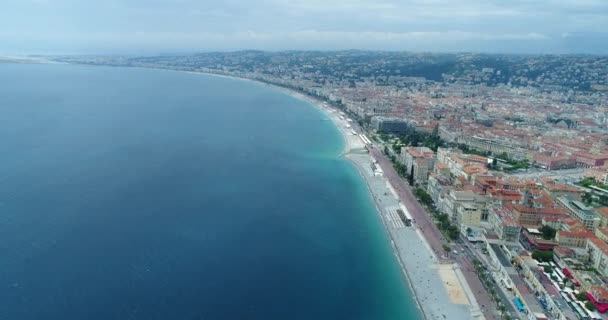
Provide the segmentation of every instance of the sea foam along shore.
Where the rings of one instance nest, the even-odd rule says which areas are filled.
[[[390,239],[395,256],[412,291],[418,308],[425,319],[479,319],[483,318],[475,299],[458,267],[449,261],[445,262],[438,259],[425,239],[422,231],[415,224],[411,227],[406,227],[397,213],[397,209],[409,212],[389,182],[383,175],[375,173],[372,169],[372,164],[375,160],[359,136],[363,132],[355,122],[349,121],[347,116],[342,116],[337,109],[330,107],[324,102],[295,91],[279,87],[279,89],[299,99],[305,100],[323,112],[335,125],[343,136],[344,144],[343,156],[352,162],[366,183],[375,204],[377,211]]]
[[[401,201],[387,179],[381,175],[377,175],[370,166],[376,161],[368,152],[365,145],[359,135],[364,133],[355,122],[351,122],[336,109],[324,102],[294,90],[248,78],[235,77],[230,75],[201,72],[188,72],[259,83],[281,91],[297,99],[303,100],[319,110],[332,121],[343,137],[344,145],[342,155],[355,166],[366,183],[375,204],[377,211],[390,239],[394,254],[401,267],[405,281],[413,292],[414,299],[421,316],[425,319],[435,319],[439,320],[452,319],[459,320],[484,318],[477,312],[473,312],[478,308],[473,296],[464,292],[470,292],[468,285],[454,265],[450,263],[445,264],[437,258],[418,227],[406,227],[400,219],[395,210],[400,209],[407,213],[407,208]]]
[[[372,169],[371,165],[374,161],[373,157],[368,153],[365,145],[359,136],[362,132],[355,123],[349,121],[340,115],[339,111],[330,107],[325,103],[295,91],[278,87],[283,91],[299,99],[305,100],[323,112],[335,125],[343,136],[344,144],[343,156],[352,162],[366,183],[375,204],[377,211],[390,239],[395,256],[401,267],[406,282],[412,291],[416,304],[421,316],[426,319],[469,319],[473,318],[468,298],[465,294],[462,286],[467,286],[456,275],[452,264],[442,264],[436,257],[427,243],[422,233],[416,226],[406,227],[396,213],[396,209],[400,209],[407,213],[407,209],[402,203],[386,178],[375,173]],[[358,135],[352,134],[353,129]]]

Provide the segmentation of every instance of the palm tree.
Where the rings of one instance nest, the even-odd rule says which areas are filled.
[[[499,308],[497,308],[501,315],[504,314],[505,311],[507,310],[505,306],[501,304],[497,307]]]
[[[444,245],[442,246],[444,251],[445,251],[446,257],[450,256],[449,255],[449,253],[451,250],[450,246],[446,244],[442,244]]]
[[[586,192],[581,196],[581,199],[584,204],[585,203],[589,203],[590,201],[590,194]]]

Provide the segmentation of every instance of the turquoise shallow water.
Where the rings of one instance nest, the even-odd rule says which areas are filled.
[[[339,156],[343,145],[337,129],[309,104],[257,83],[169,71],[62,65],[0,64],[0,302],[0,319],[413,319],[417,317],[412,297],[404,282],[364,183],[352,165]]]

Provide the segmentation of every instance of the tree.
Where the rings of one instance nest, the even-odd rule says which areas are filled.
[[[582,187],[587,187],[591,186],[595,184],[595,179],[590,177],[586,177],[580,180],[579,185],[584,186]]]
[[[538,230],[542,232],[542,235],[543,239],[548,240],[554,239],[556,234],[556,230],[551,227],[547,225],[544,225]]]
[[[580,293],[576,294],[576,298],[580,301],[588,301],[588,298],[584,292],[578,292]]]
[[[416,188],[414,194],[415,192],[416,197],[420,200],[420,202],[428,206],[431,206],[433,203],[431,196],[423,189],[421,188]]]
[[[551,262],[553,259],[553,252],[548,250],[534,250],[532,254],[532,258],[539,261],[544,262]]]
[[[474,258],[472,262],[475,268],[477,269],[481,268],[482,263],[476,258]]]
[[[451,247],[449,245],[445,244],[444,243],[442,247],[447,257],[448,255],[449,257],[450,250],[451,252]]]
[[[450,224],[449,220],[449,216],[446,214],[441,214],[438,216],[438,220],[440,224],[441,228],[445,230]]]
[[[414,184],[414,167],[412,166],[410,170],[410,172],[408,176],[408,184],[409,182],[410,186],[413,186]]]
[[[406,177],[407,173],[407,169],[405,165],[401,163],[397,162],[394,165],[395,169],[400,176],[402,177]]]
[[[393,149],[395,153],[400,154],[401,152],[401,145],[397,143],[394,143],[392,146]]]
[[[581,200],[586,204],[591,204],[593,202],[593,198],[591,194],[591,193],[586,192],[581,196]]]
[[[501,304],[502,305],[499,305],[497,309],[498,309],[498,311],[502,314],[507,310],[505,306]]]
[[[587,301],[585,304],[585,306],[588,310],[593,311],[597,310],[596,309],[595,305],[591,301]]]
[[[460,231],[458,227],[453,225],[449,225],[446,231],[447,231],[448,235],[450,239],[455,240],[457,239],[460,233]]]

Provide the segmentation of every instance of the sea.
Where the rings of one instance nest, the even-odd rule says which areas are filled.
[[[0,320],[51,319],[148,319],[371,319],[416,319],[420,317],[365,182],[353,165],[341,156],[344,143],[338,129],[316,108],[281,91],[255,82],[165,70],[53,64],[0,64]]]

